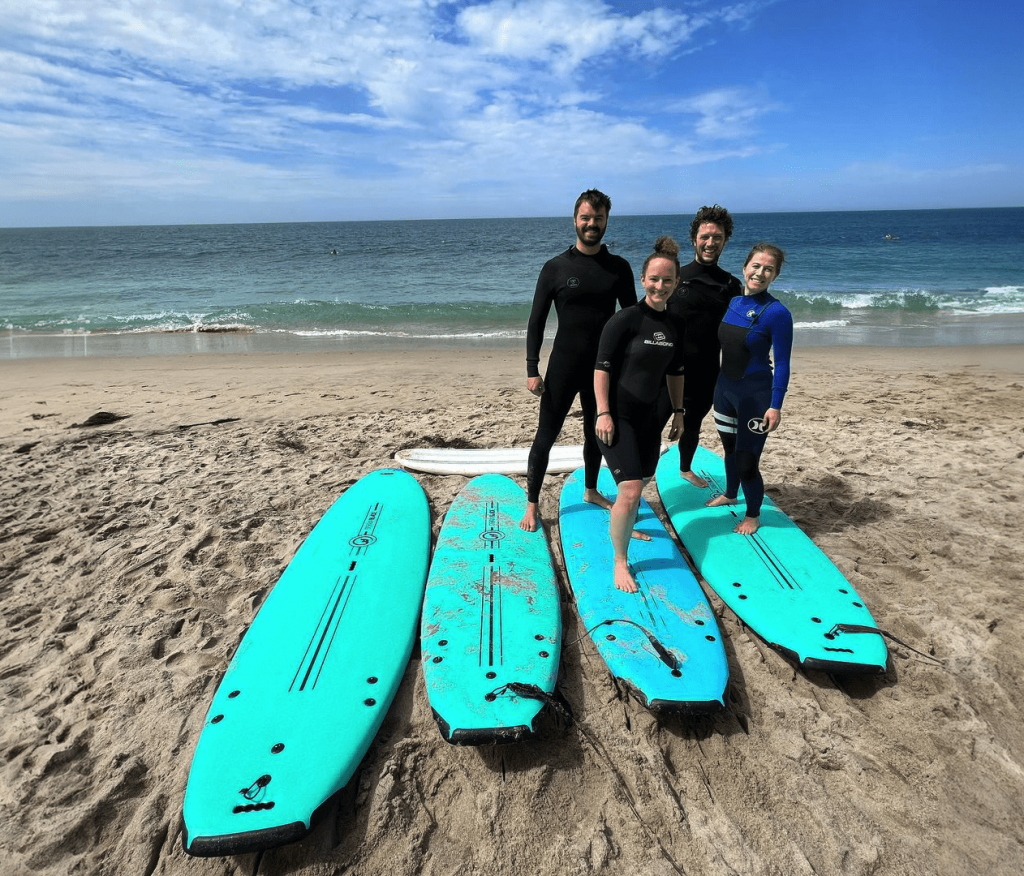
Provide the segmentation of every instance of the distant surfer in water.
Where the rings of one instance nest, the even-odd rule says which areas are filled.
[[[611,208],[611,198],[594,188],[579,195],[574,208],[575,244],[545,264],[538,279],[527,330],[527,389],[540,398],[539,424],[528,459],[527,506],[519,525],[525,531],[536,531],[539,519],[539,497],[551,452],[574,400],[579,395],[583,416],[585,483],[584,499],[610,509],[612,503],[596,490],[602,455],[593,432],[597,407],[593,395],[593,369],[602,328],[618,307],[625,308],[636,304],[636,290],[631,267],[624,258],[611,254],[602,242]],[[539,365],[545,325],[553,304],[559,323],[548,362],[546,378],[540,376]]]
[[[773,244],[759,243],[752,248],[743,266],[744,295],[732,299],[719,328],[722,356],[721,372],[715,389],[714,406],[716,425],[723,445],[726,477],[725,493],[706,502],[709,507],[735,504],[742,484],[746,503],[746,517],[734,528],[737,533],[751,535],[757,531],[765,488],[758,464],[768,435],[780,425],[782,403],[788,387],[793,336],[793,320],[790,311],[767,290],[779,273],[785,258],[784,252]],[[775,360],[774,373],[771,358],[772,352]]]
[[[679,320],[669,316],[666,308],[676,289],[679,277],[678,246],[670,236],[657,239],[654,252],[646,259],[640,276],[645,296],[636,306],[619,312],[610,319],[602,332],[593,378],[597,406],[596,433],[600,448],[619,489],[611,511],[610,536],[614,551],[614,584],[620,591],[637,593],[637,585],[628,564],[628,547],[643,488],[654,475],[659,457],[662,426],[656,405],[661,386],[666,383],[674,412],[669,439],[676,440],[683,426],[683,331]]]
[[[683,478],[697,487],[707,487],[706,481],[691,471],[692,460],[699,444],[702,422],[712,408],[715,388],[719,372],[721,349],[718,338],[718,328],[731,299],[742,294],[742,285],[736,277],[719,266],[718,262],[733,232],[734,222],[728,210],[717,204],[701,207],[692,219],[689,234],[694,253],[694,260],[681,268],[679,289],[669,302],[668,313],[681,320],[685,371],[686,375],[683,426],[678,445],[679,466]],[[673,412],[667,392],[663,391],[659,400],[661,422],[666,423]]]

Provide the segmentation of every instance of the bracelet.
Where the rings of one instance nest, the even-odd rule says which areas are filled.
[[[607,415],[611,415],[610,411],[606,410],[606,411],[599,412],[596,416],[598,418],[601,416]]]

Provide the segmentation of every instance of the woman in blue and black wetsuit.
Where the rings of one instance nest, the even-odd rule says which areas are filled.
[[[788,387],[793,334],[793,319],[788,309],[767,291],[780,272],[786,255],[781,249],[769,243],[758,243],[752,249],[743,266],[744,294],[732,299],[718,331],[722,350],[721,370],[715,390],[714,413],[725,456],[726,492],[705,503],[711,507],[737,503],[738,489],[742,485],[746,503],[746,517],[734,528],[737,533],[751,535],[757,531],[764,490],[759,464],[768,434],[778,428],[781,418],[781,407]],[[771,358],[774,352],[774,372]]]

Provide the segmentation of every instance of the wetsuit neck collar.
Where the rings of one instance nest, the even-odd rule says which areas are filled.
[[[650,306],[645,297],[640,299],[639,299],[636,306],[642,308],[647,313],[656,317],[660,317],[667,314],[667,309],[659,311]]]

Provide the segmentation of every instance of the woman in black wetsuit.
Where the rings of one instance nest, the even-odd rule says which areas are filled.
[[[628,564],[628,546],[644,486],[653,476],[659,459],[661,424],[656,403],[663,382],[667,381],[674,414],[669,439],[674,440],[682,429],[683,359],[680,323],[667,315],[666,306],[679,283],[678,245],[669,237],[660,237],[653,252],[645,261],[640,279],[646,295],[636,306],[620,311],[609,320],[602,333],[594,375],[594,387],[597,404],[596,435],[602,453],[619,488],[611,511],[610,534],[615,556],[614,585],[625,592],[638,591]]]

